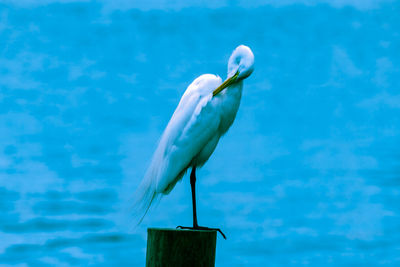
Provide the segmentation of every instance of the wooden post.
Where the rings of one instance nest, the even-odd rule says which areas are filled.
[[[199,266],[210,267],[215,265],[216,237],[216,231],[212,230],[187,230],[173,229],[149,228],[148,233],[146,263],[146,267],[167,267],[171,266],[175,267],[188,266],[194,267]]]

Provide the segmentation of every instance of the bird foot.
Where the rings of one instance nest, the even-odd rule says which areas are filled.
[[[218,228],[210,228],[201,226],[189,227],[181,226],[177,226],[176,229],[182,229],[199,230],[211,230],[218,231],[222,236],[226,241],[226,237],[224,233]]]

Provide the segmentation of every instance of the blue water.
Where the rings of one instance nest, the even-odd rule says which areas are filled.
[[[252,47],[256,59],[255,72],[246,80],[241,106],[233,127],[221,141],[211,159],[198,173],[198,211],[200,224],[222,228],[228,237],[226,241],[218,237],[216,265],[222,266],[286,266],[400,266],[400,260],[400,55],[400,4],[393,1],[301,1],[283,1],[279,4],[262,5],[259,0],[248,6],[242,1],[230,4],[224,2],[215,7],[211,2],[191,4],[175,1],[170,10],[161,0],[135,6],[126,1],[103,2],[51,1],[38,5],[31,1],[1,1],[0,8],[0,229],[0,265],[56,266],[144,266],[147,227],[172,227],[191,224],[190,188],[187,177],[149,213],[139,228],[134,228],[130,211],[132,196],[145,171],[157,142],[182,94],[191,81],[202,73],[215,73],[225,78],[227,61],[232,50],[240,43]]]

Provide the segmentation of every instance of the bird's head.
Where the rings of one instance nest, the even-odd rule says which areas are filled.
[[[250,48],[244,45],[240,45],[234,50],[229,59],[228,64],[228,77],[213,93],[213,97],[220,92],[225,88],[234,83],[244,79],[251,75],[254,69],[254,56]]]
[[[241,80],[246,78],[252,73],[254,69],[253,64],[254,66],[254,56],[250,48],[244,45],[240,45],[234,50],[229,59],[228,64],[228,78],[234,76],[238,71],[238,75],[237,80]]]

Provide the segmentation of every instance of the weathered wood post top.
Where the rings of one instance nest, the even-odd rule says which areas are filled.
[[[177,229],[155,228],[148,228],[148,234],[146,260],[146,267],[175,266],[173,267],[188,266],[194,267],[199,266],[210,267],[215,265],[216,241],[216,230],[185,230]]]

